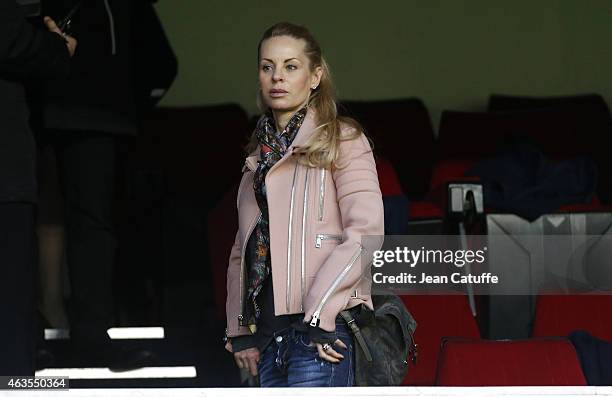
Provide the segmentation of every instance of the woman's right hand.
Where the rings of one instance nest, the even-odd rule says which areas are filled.
[[[314,342],[314,344],[316,347],[320,358],[321,358],[332,363],[339,363],[344,357],[343,355],[333,349],[331,345],[327,347],[327,349],[324,348],[325,344]],[[345,350],[347,349],[347,345],[338,338],[333,345],[341,348]]]
[[[247,368],[252,376],[257,376],[257,365],[260,358],[260,354],[258,348],[254,347],[250,348],[234,353],[232,345],[231,340],[228,340],[225,346],[225,348],[228,352],[233,353],[236,363],[239,368]]]
[[[242,369],[244,368],[249,370],[250,374],[253,376],[257,376],[258,372],[258,365],[260,358],[260,353],[257,347],[253,347],[234,353],[233,354],[238,367]]]

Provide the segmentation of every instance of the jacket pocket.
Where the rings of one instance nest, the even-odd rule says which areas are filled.
[[[333,241],[339,243],[342,241],[342,235],[338,234],[316,234],[315,239],[315,248],[321,248],[322,245],[324,241]]]
[[[361,254],[364,249],[360,244],[359,247],[355,252],[340,274],[337,276],[332,284],[321,299],[313,314],[310,325],[314,327],[318,326],[321,312],[326,303],[330,297],[339,285],[342,280],[351,269]]]

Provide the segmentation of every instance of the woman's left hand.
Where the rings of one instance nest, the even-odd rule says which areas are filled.
[[[334,348],[336,346],[346,350],[347,346],[339,339],[336,339],[333,346],[328,344],[314,343],[319,353],[319,357],[327,361],[334,363],[339,363],[344,357],[343,355],[337,352]],[[324,348],[326,345],[329,347],[325,350]]]

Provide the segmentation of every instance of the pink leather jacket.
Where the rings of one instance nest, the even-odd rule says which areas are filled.
[[[330,332],[335,330],[335,318],[340,311],[364,303],[372,309],[369,280],[362,281],[363,269],[360,258],[368,252],[362,243],[362,235],[384,235],[383,204],[373,154],[368,141],[362,133],[359,138],[342,142],[338,164],[340,168],[328,169],[312,168],[299,164],[292,150],[306,142],[316,127],[314,111],[310,109],[287,154],[272,167],[266,177],[267,200],[269,205],[271,260],[276,315],[304,313],[304,321]],[[245,250],[248,239],[261,214],[254,195],[253,178],[259,156],[259,152],[246,158],[237,199],[239,218],[239,229],[230,255],[227,276],[227,337],[251,334],[249,328],[242,324],[242,304],[245,293]]]

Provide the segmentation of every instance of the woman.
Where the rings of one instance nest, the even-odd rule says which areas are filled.
[[[382,199],[372,152],[368,141],[355,121],[338,117],[330,73],[317,42],[306,28],[287,23],[279,23],[267,29],[259,44],[259,101],[264,113],[254,131],[238,194],[239,228],[229,261],[227,312],[227,350],[233,353],[238,366],[259,375],[261,386],[351,386],[354,378],[354,345],[345,323],[339,315],[342,310],[358,308],[363,304],[372,309],[368,283],[362,283],[361,256],[365,254],[361,239],[362,235],[380,235],[384,234]]]

